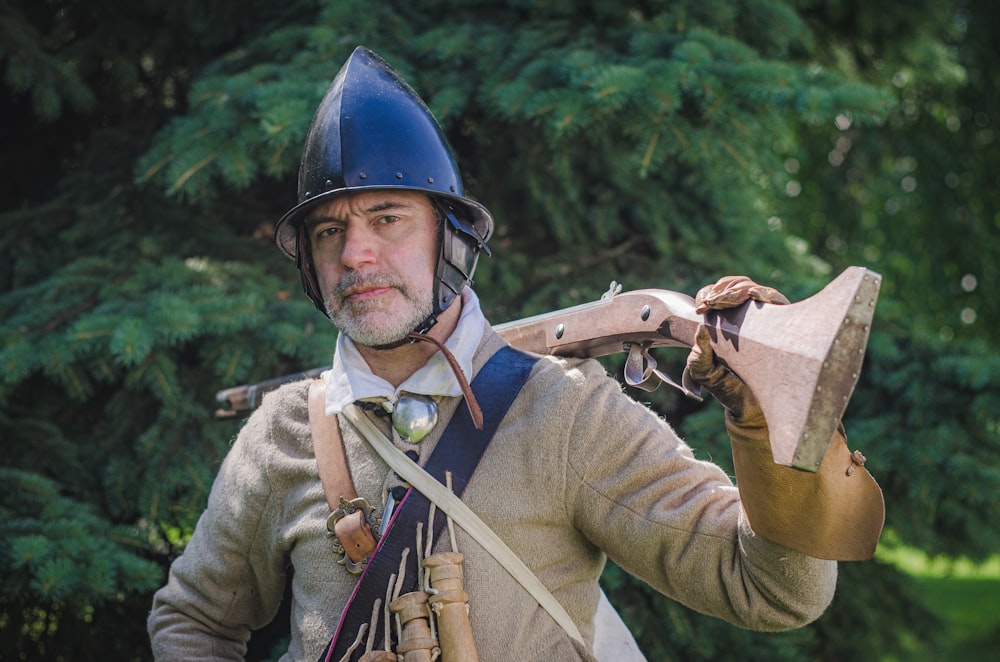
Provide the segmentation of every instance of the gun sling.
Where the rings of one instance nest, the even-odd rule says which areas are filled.
[[[475,377],[472,386],[484,414],[485,424],[482,430],[477,430],[467,410],[463,407],[456,411],[423,469],[443,486],[447,473],[451,473],[453,494],[461,496],[499,424],[526,380],[537,358],[505,346],[491,357]],[[341,617],[336,631],[320,661],[336,661],[343,658],[360,626],[369,624],[372,603],[384,596],[387,579],[397,571],[403,550],[413,544],[417,524],[426,519],[431,504],[427,497],[411,487],[396,508],[389,526],[367,563]],[[403,593],[416,589],[416,554],[410,554]],[[326,438],[327,451],[341,454],[342,466],[347,467],[339,434],[333,444]],[[324,489],[329,503],[341,495],[324,480]],[[444,518],[434,518],[434,538],[438,540],[445,524]],[[383,633],[376,632],[376,641],[383,639]],[[352,481],[348,494],[354,493]]]

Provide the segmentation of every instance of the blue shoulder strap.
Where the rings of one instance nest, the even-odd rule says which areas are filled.
[[[446,472],[451,472],[453,493],[461,496],[498,427],[529,375],[538,358],[505,345],[491,357],[475,377],[471,386],[483,413],[484,423],[482,430],[476,429],[467,408],[460,406],[444,431],[424,469],[442,483],[446,483]],[[389,577],[398,571],[403,550],[413,545],[417,525],[428,517],[430,503],[424,495],[410,487],[397,508],[389,528],[380,540],[344,610],[333,638],[321,657],[320,662],[342,660],[361,626],[369,623],[374,600],[384,597]],[[416,554],[409,554],[404,586],[400,595],[417,589]],[[438,516],[433,524],[435,540],[439,540],[446,519]],[[380,618],[375,641],[383,641],[382,623]],[[364,651],[358,650],[350,659],[360,657]]]

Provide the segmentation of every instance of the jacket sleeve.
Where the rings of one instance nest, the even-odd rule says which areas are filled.
[[[251,630],[264,626],[274,617],[283,594],[285,580],[283,554],[277,549],[270,520],[277,506],[268,473],[268,462],[270,429],[266,410],[258,410],[245,425],[222,465],[211,490],[208,503],[184,552],[172,563],[167,584],[156,593],[147,624],[155,660],[243,660]]]
[[[583,402],[574,416],[567,482],[573,518],[580,530],[620,566],[668,596],[700,612],[719,617],[744,628],[775,631],[799,627],[819,617],[832,599],[836,581],[836,562],[811,558],[755,535],[743,513],[737,487],[717,465],[696,459],[690,449],[661,418],[623,393],[619,385],[591,363],[579,367],[585,381]]]

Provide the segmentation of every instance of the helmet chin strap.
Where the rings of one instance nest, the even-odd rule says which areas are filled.
[[[409,334],[410,342],[416,342],[415,335],[420,335],[427,334],[431,329],[431,328],[437,324],[438,320],[436,313],[431,313],[428,317],[415,328],[414,331]]]
[[[437,313],[432,313],[413,331],[408,334],[406,338],[395,343],[378,347],[374,349],[394,349],[409,343],[424,342],[432,344],[445,358],[451,370],[459,385],[471,418],[477,430],[483,429],[483,413],[472,389],[457,360],[453,354],[442,342],[428,334],[429,330],[438,323]],[[452,299],[449,308],[456,300]]]
[[[452,353],[442,342],[428,334],[431,328],[438,322],[437,313],[432,313],[421,323],[417,329],[407,335],[407,339],[409,343],[427,342],[433,345],[442,353],[460,386],[464,400],[477,430],[481,430],[483,426],[483,414],[469,383],[462,370],[457,360]],[[448,307],[455,304],[456,299],[461,300],[457,297],[450,302]]]
[[[447,347],[437,339],[424,333],[414,332],[408,335],[412,342],[422,341],[432,344],[443,354],[459,384],[467,407],[474,424],[477,430],[483,430],[483,414],[469,383],[466,378],[457,360]]]

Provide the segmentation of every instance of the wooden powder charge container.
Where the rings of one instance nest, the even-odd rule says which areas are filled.
[[[437,616],[437,633],[441,646],[442,662],[479,662],[468,613],[468,594],[464,591],[462,571],[463,554],[456,552],[445,552],[428,556],[423,563],[430,573],[430,586],[438,592],[429,598],[431,608]]]
[[[438,646],[438,641],[432,638],[430,627],[430,614],[427,603],[427,594],[421,590],[402,595],[390,603],[389,608],[391,612],[398,615],[402,628],[402,634],[399,642],[396,647],[396,653],[401,658],[405,658],[405,662],[431,662],[433,658],[433,652]]]

